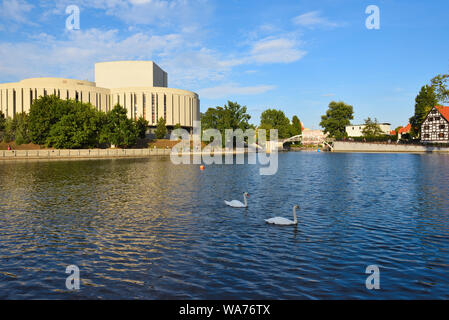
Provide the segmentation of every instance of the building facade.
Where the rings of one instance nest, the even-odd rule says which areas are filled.
[[[346,126],[346,132],[349,138],[350,137],[362,137],[363,135],[363,129],[365,128],[365,124],[361,125],[352,125]],[[379,126],[382,131],[384,135],[389,135],[391,131],[390,126],[392,125],[389,123],[379,123]]]
[[[128,116],[133,119],[143,118],[149,122],[150,127],[156,127],[159,118],[165,118],[167,127],[173,127],[178,124],[184,128],[192,130],[194,121],[200,121],[200,102],[199,97],[196,93],[184,90],[168,88],[168,74],[152,61],[118,61],[95,64],[95,82],[58,78],[39,78],[27,79],[14,83],[0,84],[0,110],[8,117],[14,117],[16,113],[28,112],[34,100],[47,95],[54,95],[62,99],[69,99],[92,104],[97,110],[106,112],[111,110],[115,104],[119,104],[128,110]]]
[[[324,140],[325,141],[329,134],[325,134],[322,130],[317,130],[307,129],[307,128],[302,130],[302,144],[307,145],[317,145],[322,144]]]
[[[429,113],[425,119],[421,127],[421,142],[426,143],[449,143],[449,107],[435,106]]]

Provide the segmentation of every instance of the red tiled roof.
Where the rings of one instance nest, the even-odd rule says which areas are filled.
[[[390,135],[396,135],[396,131],[395,130],[391,130],[393,131],[390,131]]]
[[[449,107],[445,106],[435,106],[435,107],[446,120],[449,121]]]
[[[410,132],[411,128],[411,124],[408,124],[405,128],[403,127],[399,129],[398,134],[405,134]]]

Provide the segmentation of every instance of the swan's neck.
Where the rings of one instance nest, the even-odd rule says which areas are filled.
[[[297,218],[296,207],[293,208],[293,213],[294,223],[297,224],[298,222]]]
[[[244,194],[244,204],[246,208],[247,206],[247,201],[246,194]]]

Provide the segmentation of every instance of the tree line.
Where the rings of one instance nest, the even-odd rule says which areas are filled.
[[[430,80],[430,84],[423,85],[415,99],[414,114],[409,120],[411,127],[411,131],[408,138],[415,139],[420,138],[421,126],[427,116],[433,107],[440,104],[449,103],[449,74],[439,74]],[[350,125],[353,118],[354,111],[352,106],[345,103],[332,101],[329,105],[328,109],[325,114],[321,118],[320,126],[324,128],[324,132],[329,134],[330,136],[339,140],[347,138],[346,127]],[[382,131],[377,120],[369,118],[365,120],[365,127],[362,132],[367,141],[392,139]],[[399,129],[403,127],[397,127],[395,131],[397,139]]]
[[[97,111],[91,104],[70,100],[64,100],[53,95],[41,97],[34,101],[30,108],[29,113],[17,113],[14,118],[5,118],[4,114],[0,112],[0,127],[1,137],[4,142],[15,141],[16,145],[31,143],[59,149],[74,149],[117,146],[115,147],[130,147],[136,145],[138,138],[145,138],[148,122],[142,118],[135,121],[128,118],[126,109],[119,105],[114,106],[112,110],[108,112]]]
[[[257,127],[249,123],[251,117],[247,112],[247,106],[242,106],[236,102],[228,101],[223,107],[219,106],[213,108],[209,108],[201,117],[201,125],[202,131],[209,129],[216,129],[221,132],[223,147],[226,143],[225,138],[225,130],[230,129],[235,130],[240,129],[243,131],[250,129],[267,129],[267,139],[270,139],[269,135],[270,129],[274,129],[278,130],[278,138],[283,139],[302,134],[302,128],[300,120],[295,114],[290,122],[290,120],[283,111],[275,109],[268,109],[263,112],[261,116],[260,125]]]

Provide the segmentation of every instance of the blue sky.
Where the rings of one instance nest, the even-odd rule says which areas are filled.
[[[224,1],[202,0],[67,0],[54,1],[0,0],[0,82],[10,82],[30,77],[51,76],[94,80],[94,62],[117,60],[153,60],[169,73],[169,86],[194,91],[200,94],[202,112],[231,100],[247,106],[253,123],[258,124],[261,112],[267,108],[280,108],[289,116],[298,115],[306,127],[319,128],[320,116],[324,114],[330,101],[343,101],[354,106],[355,116],[354,123],[360,123],[369,116],[396,126],[405,125],[413,113],[414,99],[421,86],[428,83],[433,76],[442,73],[449,73],[449,1],[387,0],[322,0],[306,1],[228,0]],[[377,5],[380,10],[380,30],[368,30],[364,24],[368,16],[365,11],[368,5]],[[80,30],[67,30],[65,26],[68,15],[65,11],[68,5],[77,5],[80,9]]]

